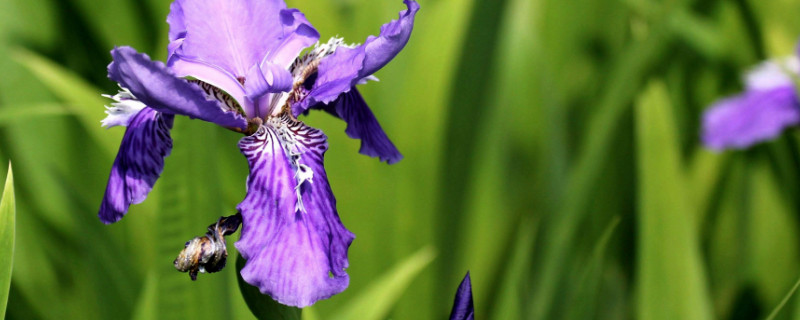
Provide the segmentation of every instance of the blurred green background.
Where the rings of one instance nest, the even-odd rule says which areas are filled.
[[[800,31],[799,1],[501,0],[422,0],[410,43],[396,59],[376,74],[381,80],[359,88],[405,159],[392,167],[356,153],[360,142],[346,138],[343,122],[318,112],[302,120],[328,133],[330,147],[325,163],[343,223],[358,236],[350,249],[351,288],[302,312],[305,319],[445,319],[450,311],[456,287],[467,270],[471,272],[477,319],[754,319],[767,317],[787,295],[800,274],[800,136],[794,129],[775,141],[742,151],[712,154],[697,142],[702,109],[718,98],[741,90],[741,74],[762,59],[791,55]],[[0,161],[13,163],[16,189],[16,244],[7,314],[8,319],[253,319],[238,289],[233,263],[219,274],[202,274],[195,283],[171,265],[186,240],[202,234],[219,216],[232,214],[243,196],[248,165],[235,146],[240,135],[198,120],[176,119],[173,151],[150,197],[117,223],[106,227],[95,217],[123,128],[101,129],[106,93],[116,93],[116,84],[105,78],[111,47],[128,44],[162,62],[166,54],[168,0],[1,0],[0,7]],[[404,8],[400,0],[293,0],[288,6],[300,8],[325,38],[339,34],[348,42],[361,42]],[[777,315],[777,319],[800,319],[800,298],[792,296]]]

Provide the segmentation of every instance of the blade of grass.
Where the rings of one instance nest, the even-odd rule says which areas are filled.
[[[330,319],[339,320],[353,319],[370,320],[377,320],[384,319],[400,296],[408,287],[415,278],[434,258],[436,254],[432,247],[424,247],[403,261],[371,284],[356,297],[349,302],[344,308],[330,317]]]
[[[614,216],[605,229],[594,247],[590,260],[586,263],[580,279],[580,287],[574,296],[571,304],[574,306],[569,309],[566,319],[590,319],[597,318],[595,314],[595,310],[597,302],[601,278],[603,270],[603,264],[608,245],[615,231],[621,220],[619,216]]]
[[[0,317],[5,315],[11,279],[14,252],[15,232],[15,217],[16,211],[14,186],[14,182],[11,163],[9,163],[7,176],[0,206]]]
[[[772,320],[776,317],[786,304],[788,301],[794,294],[800,286],[800,278],[798,278],[798,279],[793,286],[787,293],[783,299],[780,302],[770,313],[765,319],[766,320]]]
[[[679,149],[678,138],[666,88],[661,82],[651,82],[636,104],[637,147],[639,183],[639,243],[637,260],[638,266],[638,317],[642,319],[712,319],[712,306],[708,294],[698,240],[695,213],[690,200]]]
[[[22,105],[16,105],[13,107],[8,107],[0,108],[0,126],[5,125],[11,122],[20,121],[31,121],[36,118],[40,117],[72,115],[74,114],[69,108],[57,103],[40,103],[42,104]]]
[[[482,119],[489,107],[491,87],[497,49],[498,36],[504,11],[509,0],[497,0],[493,1],[474,1],[469,26],[464,36],[469,41],[464,41],[459,62],[453,77],[454,86],[451,90],[448,107],[448,122],[444,131],[444,145],[448,146],[448,150],[441,159],[440,200],[437,211],[438,243],[442,256],[438,264],[439,290],[435,295],[442,301],[451,295],[449,285],[461,277],[461,272],[453,272],[459,240],[463,229],[463,223],[459,216],[466,211],[468,189],[471,185],[471,174],[476,158],[475,144],[471,142],[474,132],[482,130],[482,122],[474,119]]]
[[[598,106],[597,115],[591,119],[580,149],[582,151],[570,173],[564,194],[570,195],[570,201],[562,201],[563,205],[557,213],[553,214],[551,224],[546,227],[548,235],[542,249],[541,269],[536,273],[532,298],[527,315],[533,319],[546,319],[551,308],[557,287],[566,264],[567,256],[573,246],[574,238],[583,216],[590,205],[598,179],[609,160],[609,156],[606,152],[613,141],[615,131],[639,88],[638,84],[650,74],[656,65],[664,63],[662,57],[672,45],[673,37],[664,26],[655,26],[645,40],[633,43],[615,60],[608,77],[609,81]]]
[[[27,68],[51,91],[69,107],[86,129],[90,136],[100,144],[103,150],[107,151],[109,157],[113,156],[113,152],[117,150],[122,133],[120,130],[112,131],[98,130],[101,121],[105,116],[102,108],[108,101],[102,98],[98,89],[87,83],[77,75],[42,56],[22,48],[9,50],[12,58]]]

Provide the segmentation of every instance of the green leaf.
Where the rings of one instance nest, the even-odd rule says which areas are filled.
[[[232,272],[231,268],[227,268],[218,273],[200,274],[196,281],[191,281],[188,274],[178,272],[171,263],[183,248],[185,242],[205,233],[207,226],[217,221],[220,216],[227,216],[235,212],[233,206],[228,207],[221,199],[221,177],[218,171],[220,143],[220,132],[225,130],[208,122],[177,117],[171,135],[175,142],[170,156],[165,159],[165,166],[161,177],[152,192],[160,195],[160,205],[157,217],[156,235],[157,255],[153,267],[156,271],[158,287],[157,309],[159,317],[167,319],[178,318],[226,318],[231,314],[228,289],[230,277],[223,276],[223,272]],[[232,247],[232,243],[228,243],[228,248]]]
[[[341,320],[351,319],[372,320],[377,320],[385,318],[402,293],[406,290],[413,280],[434,258],[436,254],[433,248],[429,246],[421,249],[378,279],[373,282],[347,305],[344,309],[330,317],[328,319]]]
[[[294,307],[283,305],[275,301],[269,296],[261,293],[259,289],[245,282],[240,273],[246,262],[240,255],[237,255],[236,265],[237,277],[240,290],[248,306],[253,314],[259,319],[282,320],[301,320],[301,309]]]
[[[638,171],[640,181],[638,187],[639,243],[637,260],[638,277],[638,319],[712,319],[712,305],[708,295],[707,284],[700,252],[700,244],[695,221],[697,213],[691,202],[683,165],[681,161],[678,136],[666,88],[661,82],[652,82],[637,102],[635,115],[637,139]]]
[[[20,48],[10,50],[12,58],[27,68],[54,94],[65,103],[71,112],[75,114],[91,136],[100,144],[103,150],[107,150],[110,156],[117,150],[123,133],[119,130],[112,131],[100,130],[100,122],[105,116],[102,106],[109,101],[102,98],[99,90],[88,83],[75,73],[36,53]]]
[[[5,185],[2,197],[0,201],[0,316],[5,314],[11,279],[14,251],[15,229],[15,201],[13,175],[10,162]]]
[[[39,103],[41,104],[19,105],[12,108],[0,108],[0,125],[6,125],[13,122],[30,121],[39,117],[73,115],[73,114],[69,108],[57,103]]]
[[[767,320],[773,320],[778,314],[797,290],[800,285],[800,279],[798,279],[793,286],[787,293],[783,299],[780,302],[773,310],[766,319]]]

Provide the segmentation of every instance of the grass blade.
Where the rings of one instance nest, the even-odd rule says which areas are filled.
[[[0,206],[0,316],[5,315],[11,279],[11,275],[13,262],[15,233],[15,206],[14,183],[11,165],[9,162],[8,172]]]
[[[355,298],[342,310],[329,319],[342,320],[350,319],[373,320],[377,320],[384,319],[400,296],[408,287],[412,281],[435,257],[435,252],[433,248],[429,247],[424,247],[405,260],[371,284]]]
[[[38,54],[21,48],[10,51],[12,58],[30,70],[41,82],[70,108],[90,134],[103,149],[108,151],[110,157],[118,148],[122,133],[118,130],[114,131],[97,130],[100,126],[100,122],[105,116],[102,106],[110,102],[101,97],[99,89],[94,87],[69,70]]]
[[[797,290],[800,285],[800,279],[797,280],[797,281],[782,300],[781,301],[772,311],[766,319],[767,320],[773,320],[782,309]]]
[[[639,234],[640,244],[638,250],[638,317],[642,319],[712,319],[712,306],[708,295],[695,222],[696,214],[689,197],[681,159],[675,125],[666,89],[663,83],[655,82],[650,84],[636,105],[636,116],[639,183]]]

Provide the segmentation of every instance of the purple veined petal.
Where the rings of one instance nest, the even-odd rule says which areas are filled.
[[[347,124],[345,131],[350,138],[361,140],[360,153],[372,157],[377,157],[382,161],[392,164],[400,161],[403,157],[385,133],[358,90],[354,87],[349,91],[340,95],[335,101],[329,104],[319,104],[312,108],[320,107],[326,111],[344,120]]]
[[[474,309],[470,276],[468,271],[466,275],[460,284],[457,290],[452,309],[449,320],[474,320]]]
[[[372,36],[368,37],[364,44],[350,48],[346,46],[338,46],[333,53],[321,58],[318,68],[318,76],[307,97],[293,108],[293,113],[301,113],[317,103],[328,103],[357,84],[362,83],[364,79],[370,76],[385,65],[399,53],[408,42],[413,26],[415,15],[419,8],[418,3],[412,0],[404,0],[408,10],[401,11],[398,19],[383,25],[378,37]]]
[[[734,149],[743,149],[757,143],[775,138],[786,128],[800,123],[800,105],[793,85],[766,90],[751,90],[739,95],[721,100],[710,107],[703,116],[703,126],[702,139],[705,146],[713,150]]]
[[[192,77],[209,84],[224,91],[239,103],[242,107],[246,115],[255,115],[254,104],[245,98],[246,94],[244,88],[233,75],[203,62],[185,58],[180,58],[180,54],[175,54],[169,61],[169,66],[177,77]]]
[[[317,73],[317,77],[308,95],[301,105],[299,103],[297,108],[293,108],[293,113],[302,113],[310,106],[317,103],[329,103],[334,100],[342,93],[347,91],[354,86],[354,83],[358,81],[360,70],[362,69],[365,56],[362,47],[351,48],[345,47],[339,47],[333,54],[323,58],[320,62]]]
[[[266,60],[287,69],[298,56],[302,50],[316,43],[319,39],[319,34],[317,31],[306,18],[304,14],[297,9],[285,9],[280,12],[280,17],[283,28],[282,42],[274,49],[267,54]]]
[[[215,123],[224,127],[246,129],[247,125],[246,120],[236,113],[223,111],[217,101],[207,100],[203,91],[198,87],[182,79],[178,78],[160,62],[150,60],[149,56],[137,52],[129,47],[119,47],[111,51],[114,60],[108,67],[108,77],[117,82],[123,87],[127,89],[140,101],[151,108],[166,113],[184,115]]]
[[[186,57],[196,59],[218,67],[234,75],[234,78],[244,77],[251,66],[258,64],[268,52],[275,50],[283,40],[283,28],[280,17],[281,10],[286,9],[285,2],[278,0],[253,0],[231,1],[205,0],[177,0],[170,13],[168,21],[175,22],[175,30],[180,30],[182,24],[185,28],[185,37],[181,49],[181,54]],[[182,15],[182,19],[177,18]]]
[[[280,303],[292,306],[304,307],[343,291],[349,285],[349,277],[345,271],[348,266],[347,251],[355,236],[342,225],[335,207],[335,199],[329,186],[323,165],[323,155],[327,148],[326,138],[322,132],[285,117],[271,119],[254,134],[239,141],[239,148],[248,160],[250,172],[247,182],[247,196],[237,207],[243,218],[241,239],[236,243],[236,248],[247,261],[241,272],[243,279]]]
[[[130,205],[142,202],[151,190],[162,171],[164,164],[164,158],[169,155],[172,147],[172,141],[169,133],[173,123],[173,115],[160,113],[153,109],[146,107],[136,114],[129,122],[119,150],[111,170],[105,194],[99,210],[98,216],[103,223],[109,224],[120,220],[127,212]]]

